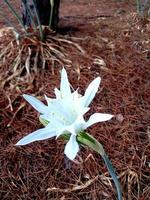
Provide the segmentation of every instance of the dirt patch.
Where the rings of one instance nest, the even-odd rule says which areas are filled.
[[[149,20],[141,21],[135,13],[135,6],[133,1],[120,1],[114,0],[108,1],[100,0],[81,0],[71,1],[63,0],[61,6],[60,13],[59,32],[65,36],[73,37],[80,46],[87,52],[82,56],[77,53],[72,52],[71,58],[73,62],[71,66],[66,66],[70,82],[74,88],[79,88],[80,93],[83,94],[87,86],[95,77],[100,76],[102,80],[101,86],[91,106],[90,114],[95,112],[110,113],[114,114],[115,118],[109,122],[95,125],[88,131],[102,143],[118,174],[122,187],[124,200],[148,200],[150,195],[149,175],[150,135],[149,119],[150,113],[150,78],[150,43],[149,39],[150,27]],[[0,91],[0,186],[0,199],[9,200],[23,199],[28,200],[32,199],[41,200],[72,200],[79,199],[88,200],[107,199],[109,200],[116,199],[116,193],[106,168],[98,155],[85,148],[81,148],[79,155],[82,158],[79,164],[68,161],[64,155],[64,141],[52,139],[46,141],[38,142],[17,149],[14,145],[18,140],[28,133],[41,127],[38,121],[37,113],[26,103],[22,97],[22,93],[33,94],[43,100],[44,94],[53,97],[54,88],[59,86],[60,76],[59,70],[62,68],[56,64],[53,74],[50,65],[44,70],[40,69],[34,77],[34,81],[28,82],[23,79],[17,82],[15,78],[8,82]],[[0,37],[0,55],[4,48],[10,41],[10,36]],[[85,184],[88,180],[93,180],[89,186],[80,190],[72,191],[73,186]],[[4,71],[4,66],[0,66],[0,77]],[[5,27],[4,21],[0,18],[0,26]],[[18,1],[14,1],[14,5],[19,8]],[[8,61],[7,70],[11,66]],[[64,191],[69,188],[69,192]],[[48,187],[52,189],[47,191]]]

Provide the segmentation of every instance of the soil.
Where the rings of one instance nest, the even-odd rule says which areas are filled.
[[[136,13],[136,8],[135,1],[129,0],[112,0],[108,1],[102,0],[62,0],[60,9],[59,34],[61,37],[73,39],[85,52],[84,54],[78,51],[73,51],[71,45],[68,55],[72,63],[64,66],[67,71],[70,82],[74,89],[79,88],[79,92],[83,94],[88,85],[95,77],[100,76],[102,80],[99,90],[90,106],[91,108],[86,117],[95,112],[108,113],[115,115],[113,119],[105,123],[99,123],[89,128],[88,132],[94,136],[103,146],[108,156],[112,162],[121,183],[124,200],[148,200],[150,196],[150,98],[150,25],[150,19],[141,19]],[[7,64],[0,66],[0,79],[1,83],[0,90],[0,200],[59,200],[113,200],[117,199],[116,191],[107,169],[100,156],[89,149],[81,147],[76,161],[72,162],[67,159],[64,154],[64,148],[65,142],[60,139],[50,139],[43,141],[37,142],[21,147],[16,147],[15,144],[24,136],[41,127],[38,118],[37,112],[23,99],[22,94],[32,94],[44,102],[44,94],[50,97],[54,97],[54,87],[59,88],[61,66],[56,63],[54,67],[47,65],[45,69],[39,69],[32,80],[28,81],[22,77],[17,77],[9,78],[9,68],[11,65],[10,59],[15,54],[10,54],[11,56],[7,58]],[[0,55],[3,53],[5,48],[11,40],[12,36],[6,31],[5,35],[0,35]],[[14,24],[19,27],[16,21],[3,3],[0,6]],[[0,31],[7,26],[3,18],[0,18]],[[20,5],[17,0],[12,1],[15,8],[19,11]],[[77,185],[81,186],[80,189],[72,190]],[[6,79],[8,80],[3,84]]]

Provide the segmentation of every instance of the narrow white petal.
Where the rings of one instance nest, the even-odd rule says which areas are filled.
[[[56,99],[60,99],[61,97],[61,93],[56,87],[54,91],[55,91],[55,93]]]
[[[84,128],[85,129],[94,124],[100,122],[104,122],[109,120],[114,116],[110,114],[98,113],[96,113],[92,115],[91,116],[87,122],[85,123]]]
[[[76,120],[69,126],[66,126],[66,130],[71,133],[71,134],[76,135],[80,132],[84,130],[83,128],[85,123],[86,123],[83,117],[84,116],[78,116]]]
[[[35,131],[24,137],[19,141],[15,144],[18,145],[25,145],[35,141],[45,140],[46,139],[56,136],[56,132],[55,129],[50,129],[50,127],[45,127],[47,128],[43,128]]]
[[[84,107],[83,103],[82,99],[83,100],[80,94],[79,95],[77,91],[76,90],[73,94],[72,92],[72,99],[73,99],[72,103],[69,104],[72,110],[74,109],[77,115],[83,115],[87,112],[88,112],[90,108],[88,107]]]
[[[42,114],[38,117],[40,118],[50,122],[52,119],[52,118],[51,114],[47,113],[49,114]]]
[[[81,109],[80,113],[78,113],[78,115],[82,115],[82,116],[90,110],[90,108],[89,107],[85,107]]]
[[[64,99],[59,99],[61,100],[53,100],[51,104],[48,108],[50,113],[54,114],[53,115],[54,120],[56,118],[64,121],[64,123],[71,123],[73,121],[76,116],[74,116],[70,109],[70,105],[71,106],[68,102],[63,100]]]
[[[76,136],[75,135],[71,135],[69,140],[65,147],[65,151],[64,152],[67,157],[72,160],[75,158],[79,150],[79,146],[76,140]]]
[[[68,126],[66,126],[64,130],[72,134],[72,135],[76,135],[77,134],[75,130],[75,124],[73,123],[72,125]]]
[[[42,103],[41,101],[34,97],[29,95],[24,94],[23,96],[26,100],[26,101],[32,105],[32,107],[36,109],[39,113],[43,113],[47,112],[47,106]]]
[[[47,109],[50,105],[51,107],[52,102],[56,99],[53,99],[46,96],[48,95],[44,95],[46,101],[48,106]]]
[[[75,122],[73,124],[69,125],[62,125],[62,123],[60,127],[59,125],[57,137],[59,137],[61,134],[66,133],[70,133],[71,135],[75,135],[76,136],[77,135],[76,128],[77,128]]]
[[[61,78],[60,91],[62,95],[62,98],[66,97],[71,94],[70,84],[68,79],[66,70],[63,68],[61,74]]]
[[[98,89],[101,79],[102,78],[98,77],[92,81],[89,85],[85,92],[85,95],[82,97],[83,101],[83,106],[88,107],[91,102],[95,96],[95,95],[98,90]]]

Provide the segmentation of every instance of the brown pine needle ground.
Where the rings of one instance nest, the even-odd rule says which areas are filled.
[[[100,123],[87,130],[102,143],[107,153],[115,168],[122,186],[124,200],[149,200],[150,194],[150,98],[150,62],[149,21],[142,21],[133,13],[123,14],[118,17],[102,19],[97,19],[93,18],[86,23],[84,17],[75,23],[75,19],[69,19],[70,26],[74,25],[79,31],[70,33],[72,38],[76,37],[76,40],[64,39],[70,42],[63,42],[64,36],[57,37],[49,36],[49,43],[56,44],[53,48],[53,53],[61,62],[56,62],[54,66],[54,73],[52,73],[52,59],[50,56],[44,70],[42,62],[38,63],[40,69],[36,72],[34,64],[41,50],[37,51],[37,45],[32,57],[33,50],[29,44],[33,45],[33,41],[29,39],[21,47],[25,49],[16,48],[17,44],[11,40],[9,36],[4,41],[0,40],[0,55],[3,54],[7,55],[7,60],[1,58],[0,62],[6,63],[0,66],[0,74],[2,83],[0,93],[0,199],[5,200],[14,200],[18,199],[27,200],[116,200],[116,192],[112,180],[109,175],[107,170],[102,161],[101,157],[88,149],[82,148],[75,162],[70,162],[64,155],[64,141],[52,139],[35,143],[22,147],[15,147],[14,144],[21,138],[27,134],[41,127],[38,121],[38,117],[36,111],[28,104],[24,100],[21,96],[23,93],[32,94],[42,100],[45,94],[54,98],[54,88],[59,86],[60,79],[60,75],[59,71],[64,63],[68,73],[70,82],[75,89],[79,87],[80,94],[84,94],[85,89],[92,80],[97,76],[101,76],[102,80],[101,86],[91,107],[89,115],[95,112],[110,113],[114,114],[116,118],[106,123]],[[27,73],[34,74],[34,80],[29,82],[26,77]],[[24,71],[22,76],[18,75],[12,72],[19,70],[24,66]],[[45,48],[44,58],[48,58],[45,54],[50,47],[46,45],[40,44],[40,48]],[[96,3],[103,6],[104,1],[93,0],[96,9]],[[75,1],[72,6],[83,9],[84,4],[77,5]],[[23,63],[20,61],[19,52],[25,55]],[[73,61],[67,64],[62,55],[65,55],[65,59]],[[59,42],[65,46],[58,50]],[[14,69],[12,62],[18,63]],[[80,47],[85,50],[85,54],[82,53]],[[77,40],[79,36],[84,39]],[[111,6],[116,4],[111,1]],[[56,48],[60,53],[56,52]]]

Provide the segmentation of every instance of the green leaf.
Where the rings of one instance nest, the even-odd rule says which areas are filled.
[[[50,4],[51,6],[50,13],[49,22],[49,26],[51,29],[52,21],[53,14],[54,8],[54,0],[50,0]]]
[[[35,10],[35,13],[37,20],[39,28],[40,36],[41,41],[43,41],[44,38],[42,25],[40,20],[39,13],[37,7],[36,0],[32,0]]]
[[[116,187],[118,198],[118,200],[122,200],[122,195],[120,182],[119,182],[113,166],[111,162],[106,154],[104,154],[103,159],[111,176],[113,180]]]
[[[102,156],[103,156],[105,152],[104,151],[103,147],[94,137],[89,134],[85,132],[82,132],[78,134],[77,139],[79,143],[86,145],[97,152],[98,153]]]
[[[46,120],[40,117],[39,116],[39,121],[45,126],[47,126],[49,123],[50,122]]]

